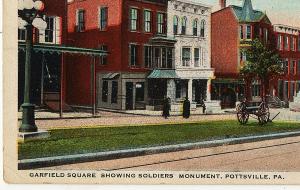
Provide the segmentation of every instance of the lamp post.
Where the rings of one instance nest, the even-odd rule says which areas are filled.
[[[33,25],[38,28],[40,27],[41,29],[45,28],[46,23],[42,19],[37,17],[40,12],[44,9],[44,5],[42,1],[38,0],[18,0],[18,10],[19,22],[18,24],[20,29],[26,29],[26,47],[25,68],[24,91],[24,95],[23,104],[21,105],[22,109],[22,124],[20,125],[19,132],[37,132],[37,127],[35,124],[35,120],[34,109],[35,105],[31,103],[30,99],[30,95],[31,67],[32,58],[33,44]],[[40,25],[41,26],[35,26]]]

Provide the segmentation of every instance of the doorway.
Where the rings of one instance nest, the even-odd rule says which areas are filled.
[[[126,110],[133,110],[133,82],[126,82]]]

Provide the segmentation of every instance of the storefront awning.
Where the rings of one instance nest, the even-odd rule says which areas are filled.
[[[176,79],[181,78],[176,74],[175,70],[164,70],[156,69],[154,70],[153,70],[147,78],[150,79]]]
[[[108,73],[104,75],[103,78],[104,79],[108,80],[117,79],[115,78],[119,77],[120,73]]]
[[[33,47],[33,51],[35,52],[48,53],[52,54],[53,53],[62,54],[60,53],[78,54],[94,56],[105,56],[109,53],[106,51],[105,51],[98,49],[83,48],[77,47],[66,46],[60,45],[42,44],[34,44]],[[18,45],[19,50],[25,51],[26,47],[26,44],[23,42],[19,42]]]

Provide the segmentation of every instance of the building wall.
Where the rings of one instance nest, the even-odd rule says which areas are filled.
[[[178,41],[175,45],[175,68],[178,70],[183,69],[181,70],[189,71],[205,69],[211,69],[211,8],[196,4],[196,3],[192,5],[188,3],[183,3],[179,1],[174,0],[169,2],[168,9],[168,37],[173,37]],[[191,48],[191,65],[188,67],[182,66],[182,47],[187,47]],[[195,67],[194,58],[194,48],[201,48],[200,59],[200,63],[201,63],[199,67]],[[178,34],[174,35],[173,28],[173,22],[174,16],[177,16],[179,21],[178,26]],[[182,19],[183,17],[187,18],[186,34],[184,35],[181,34]],[[200,38],[200,25],[201,21],[205,21],[205,36]],[[197,30],[197,34],[195,37],[193,34],[193,22],[196,18],[198,21]],[[199,71],[199,77],[201,74]]]
[[[300,91],[300,34],[298,29],[286,26],[278,26],[274,25],[274,35],[276,47],[279,54],[283,61],[287,61],[286,70],[285,74],[283,76],[279,76],[275,79],[271,90],[275,89],[274,90],[275,95],[285,100],[293,101],[293,97]],[[287,50],[284,46],[285,37],[288,37]],[[294,51],[291,47],[291,39],[294,39]],[[279,42],[279,36],[281,36],[281,42]]]
[[[150,38],[156,35],[157,12],[162,12],[166,13],[166,1],[150,0],[120,0],[116,1],[104,0],[89,0],[83,1],[79,0],[75,0],[68,5],[68,14],[69,22],[68,27],[69,39],[68,44],[79,47],[95,48],[99,48],[100,45],[107,45],[109,54],[107,57],[107,65],[100,65],[99,60],[97,60],[97,67],[96,69],[99,77],[97,81],[97,95],[98,105],[101,105],[101,86],[102,80],[101,76],[105,73],[114,72],[143,74],[148,73],[148,69],[145,69],[143,64],[143,48],[144,44],[149,44]],[[91,58],[86,56],[71,56],[73,57],[68,56],[67,73],[68,89],[67,100],[68,104],[87,105],[91,104],[90,66]],[[135,32],[131,32],[129,29],[129,11],[131,7],[139,9],[139,29]],[[103,31],[100,31],[99,26],[99,7],[104,6],[108,7],[108,23],[107,30]],[[129,45],[130,43],[138,44],[138,66],[132,67],[129,66]],[[83,9],[85,10],[85,32],[76,32],[76,10]],[[144,32],[143,27],[143,11],[146,9],[152,11],[152,31],[149,33]],[[124,92],[120,89],[120,96],[124,96]],[[118,108],[121,106],[112,106],[112,108]],[[119,86],[124,85],[120,82]]]
[[[215,70],[216,77],[231,76],[236,76],[239,72],[238,68],[239,62],[238,64],[239,58],[239,51],[238,47],[239,43],[239,25],[237,21],[235,16],[230,7],[223,9],[212,14],[212,28],[211,26],[212,34],[211,38],[212,48],[211,47],[212,55],[212,66]]]

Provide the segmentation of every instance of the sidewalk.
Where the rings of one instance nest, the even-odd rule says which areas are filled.
[[[180,113],[172,112],[170,117],[168,119],[164,119],[161,115],[161,111],[134,110],[130,111],[116,111],[98,110],[97,115],[93,118],[91,113],[87,112],[70,112],[64,113],[63,118],[60,118],[58,113],[49,112],[43,111],[36,111],[36,123],[39,129],[45,130],[57,128],[87,127],[96,126],[106,126],[114,127],[112,126],[135,125],[164,124],[181,123],[190,123],[202,121],[209,121],[232,120],[236,120],[236,115],[234,109],[228,109],[223,111],[225,112],[222,114],[212,114],[208,115],[197,112],[192,112],[190,119],[183,119]],[[280,112],[280,114],[273,121],[293,121],[300,122],[300,112],[293,112],[288,109],[270,109],[271,114],[270,116],[271,120],[276,114]],[[19,111],[19,118],[21,118],[21,114]],[[256,119],[250,118],[251,121]]]

